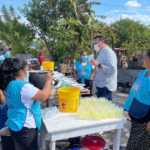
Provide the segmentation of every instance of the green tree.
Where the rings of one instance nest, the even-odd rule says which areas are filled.
[[[46,46],[51,56],[51,60],[53,59],[54,51],[53,44],[54,46],[55,39],[55,35],[49,34],[49,30],[54,27],[58,25],[57,20],[58,20],[58,16],[60,16],[58,9],[59,6],[58,3],[60,1],[56,0],[31,0],[28,4],[24,4],[24,8],[20,8],[20,11],[27,19],[35,30],[36,30],[36,34],[38,34],[41,39],[44,40]]]
[[[10,6],[8,10],[4,4],[2,7],[2,14],[3,14],[0,18],[0,39],[12,48],[13,54],[15,54],[19,52],[24,52],[26,54],[30,53],[31,49],[30,50],[29,46],[35,37],[35,33],[33,29],[29,26],[20,22],[20,18],[21,19],[15,12],[13,6]]]
[[[150,46],[150,28],[147,26],[138,21],[136,21],[126,18],[128,19],[121,19],[112,24],[111,27],[113,28],[114,34],[115,34],[117,39],[116,44],[117,47],[124,47],[128,49],[128,54],[131,55],[137,53],[135,52],[144,51]]]
[[[104,18],[106,17],[102,15],[96,16],[94,11],[92,9],[91,5],[99,5],[102,3],[96,2],[87,2],[87,0],[31,0],[29,3],[24,5],[24,8],[20,8],[21,12],[27,19],[40,37],[44,41],[49,53],[51,60],[56,60],[60,59],[68,61],[74,58],[79,59],[80,55],[79,55],[82,50],[87,50],[89,54],[94,51],[93,48],[93,37],[97,35],[104,35],[109,36],[109,35],[113,36],[115,35],[111,32],[111,28],[100,22],[95,18],[99,17]]]
[[[57,53],[65,59],[63,60],[69,61],[74,59],[72,58],[76,58],[78,61],[80,58],[80,52],[84,50],[86,50],[90,55],[93,51],[94,53],[93,46],[93,37],[95,37],[97,35],[102,35],[106,36],[110,35],[113,36],[111,28],[102,23],[95,19],[95,13],[90,7],[90,5],[85,4],[81,6],[77,6],[77,1],[75,0],[72,3],[72,7],[74,7],[74,15],[72,15],[72,17],[65,18],[60,20],[60,25],[50,30],[52,33],[56,35],[57,43],[59,43],[55,45],[55,50],[57,49]],[[87,5],[86,8],[84,8],[82,7],[86,5]],[[60,44],[63,47],[61,48],[60,49]],[[99,17],[103,17],[105,16],[101,16]],[[57,47],[57,45],[58,46],[58,50]]]
[[[90,19],[90,15],[95,12],[91,9],[91,4],[101,4],[99,3],[94,2],[89,3],[88,4],[86,0],[59,0],[31,0],[29,3],[24,5],[24,8],[20,8],[21,13],[24,15],[31,24],[34,29],[36,29],[37,32],[41,39],[43,39],[51,56],[51,60],[53,60],[58,53],[57,47],[58,43],[58,42],[61,43],[62,47],[64,48],[66,47],[62,45],[62,41],[63,40],[59,41],[62,37],[58,38],[59,32],[58,30],[57,34],[53,31],[59,28],[62,30],[62,20],[69,20],[74,19],[74,23],[76,21],[80,26],[84,26],[87,22],[87,19],[90,23],[93,19],[93,15]],[[76,33],[76,37],[81,41],[81,34],[85,31],[82,31],[82,33],[77,35]],[[68,33],[69,27],[66,23],[64,27],[64,28],[68,28],[68,29],[64,31]],[[78,30],[75,26],[72,30],[72,32],[77,30],[78,34],[81,30]],[[89,15],[85,14],[88,13]],[[62,33],[65,34],[67,33]]]

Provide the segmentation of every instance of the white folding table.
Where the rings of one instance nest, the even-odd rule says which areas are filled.
[[[42,129],[41,134],[41,149],[43,150],[47,150],[45,149],[46,145],[46,133],[49,136],[51,141],[50,146],[50,150],[55,150],[56,145],[56,141],[59,140],[65,139],[82,136],[90,134],[95,134],[95,133],[111,131],[111,130],[115,130],[114,140],[113,145],[113,150],[119,150],[120,144],[121,133],[121,129],[124,127],[124,123],[127,119],[124,117],[122,117],[122,119],[113,118],[115,119],[109,119],[98,121],[95,120],[91,118],[90,120],[83,120],[83,119],[78,117],[77,114],[78,113],[65,113],[59,112],[57,115],[50,119],[49,120],[43,119]]]

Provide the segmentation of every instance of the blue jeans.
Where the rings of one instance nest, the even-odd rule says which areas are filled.
[[[107,89],[106,87],[102,88],[97,87],[97,98],[104,97],[109,100],[112,100],[112,92]]]

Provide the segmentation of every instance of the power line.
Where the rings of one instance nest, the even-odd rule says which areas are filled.
[[[121,6],[117,5],[105,4],[100,4],[106,6],[117,7],[128,8],[132,8],[141,9],[145,9],[150,10],[150,8],[142,7],[129,7],[123,6],[119,5]]]

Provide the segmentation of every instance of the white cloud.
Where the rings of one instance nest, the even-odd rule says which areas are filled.
[[[134,14],[135,15],[122,14],[120,15],[109,17],[105,18],[107,19],[101,20],[104,22],[108,24],[110,24],[116,21],[117,19],[118,21],[121,17],[123,19],[128,18],[136,21],[140,21],[146,25],[149,25],[150,23],[150,16],[148,15]]]
[[[137,8],[142,6],[141,5],[140,2],[139,4],[137,0],[131,0],[133,1],[129,1],[125,3],[125,6],[129,8],[133,7]]]
[[[20,23],[25,23],[23,24],[29,25],[30,23],[26,18],[22,18],[22,16],[19,20]]]
[[[22,18],[18,19],[19,22],[26,25],[30,26],[31,25],[29,21],[25,18],[20,17]],[[3,13],[0,13],[0,16],[3,22],[5,22],[4,16]],[[12,17],[12,19],[13,19],[13,18]]]
[[[131,9],[127,10],[113,10],[109,12],[105,13],[107,14],[111,14],[120,13],[135,13],[137,11],[134,9]]]

